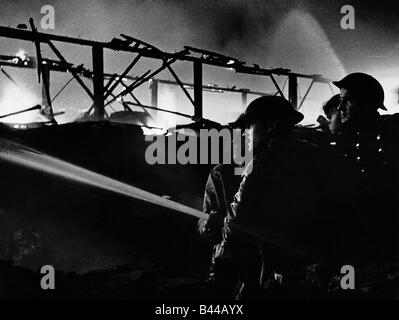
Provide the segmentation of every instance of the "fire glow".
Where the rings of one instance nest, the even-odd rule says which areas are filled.
[[[8,84],[10,85],[5,86],[0,101],[0,113],[2,115],[22,110],[40,103],[40,99],[28,90],[26,89],[21,89],[17,87],[13,84]],[[8,117],[3,120],[4,122],[13,123],[28,123],[33,122],[44,121],[37,110],[24,113]]]

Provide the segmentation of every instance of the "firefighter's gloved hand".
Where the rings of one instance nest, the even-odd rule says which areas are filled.
[[[205,225],[205,229],[212,243],[215,244],[222,242],[223,238],[223,236],[224,216],[220,214],[220,212],[215,211],[211,211]]]

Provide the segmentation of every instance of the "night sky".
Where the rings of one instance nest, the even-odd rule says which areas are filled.
[[[20,23],[27,23],[32,16],[39,27],[41,18],[40,9],[43,5],[52,5],[55,9],[55,29],[45,32],[102,41],[109,41],[123,32],[150,43],[164,50],[173,52],[181,49],[186,45],[217,51],[265,67],[284,67],[297,72],[323,75],[335,80],[350,72],[359,71],[371,73],[381,81],[386,91],[386,103],[391,112],[397,112],[398,107],[396,91],[399,87],[399,24],[397,17],[399,6],[398,1],[318,1],[314,0],[292,1],[207,1],[168,1],[164,0],[150,1],[117,0],[109,1],[19,1],[1,0],[0,5],[0,25],[15,27]],[[234,86],[267,92],[275,92],[270,80],[260,77],[237,75],[230,71],[205,67],[204,72],[204,83],[216,83],[222,86]],[[212,94],[206,93],[204,99],[205,116],[221,122],[233,120],[241,110],[241,97],[236,94]],[[60,121],[71,121],[90,105],[90,100],[75,82],[66,89],[54,103],[55,110],[66,109],[66,114]],[[159,104],[182,112],[193,113],[192,108],[177,87],[160,87]],[[320,111],[321,103],[331,96],[330,88],[319,84],[311,93],[303,111],[310,123]],[[6,70],[32,95],[20,104],[40,98],[40,87],[37,83],[35,71]],[[85,48],[56,44],[68,61],[91,68],[90,51]],[[107,72],[121,72],[134,56],[107,51],[105,60]],[[0,113],[21,107],[10,102],[19,93],[10,96],[9,82],[0,75]],[[0,38],[0,54],[14,54],[21,48],[34,56],[34,47],[30,42],[12,41]],[[342,16],[340,12],[341,6],[350,4],[355,8],[355,30],[344,30],[339,26]],[[63,74],[53,74],[50,91],[54,95],[71,76]],[[182,80],[192,82],[191,65],[179,63],[175,67]],[[148,68],[154,68],[157,62],[146,60],[133,71],[132,75],[140,74]],[[137,93],[145,103],[149,103],[148,85],[144,85]],[[182,119],[160,119],[166,126]],[[47,48],[43,48],[43,56],[55,58]],[[163,72],[158,77],[164,79],[173,79],[169,73]],[[305,90],[305,81],[300,88],[302,95]],[[285,80],[281,77],[280,84]]]

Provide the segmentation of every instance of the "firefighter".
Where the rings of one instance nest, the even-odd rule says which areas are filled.
[[[284,98],[275,96],[260,97],[249,104],[246,110],[233,125],[249,132],[254,156],[241,177],[240,185],[227,211],[227,215],[221,223],[220,215],[216,213],[210,215],[206,225],[217,235],[221,252],[228,252],[232,257],[230,267],[238,277],[232,293],[234,298],[246,298],[259,297],[278,273],[286,279],[297,275],[301,266],[298,262],[326,260],[349,263],[355,253],[354,246],[361,251],[358,245],[361,237],[356,231],[356,225],[352,214],[355,188],[350,185],[350,171],[346,172],[340,160],[318,146],[296,139],[293,134],[293,127],[303,119],[303,115],[299,112]],[[216,278],[228,271],[216,271]]]
[[[346,76],[342,80],[333,82],[340,90],[340,103],[337,108],[341,122],[337,131],[333,136],[330,144],[332,149],[346,158],[360,174],[359,193],[361,199],[359,206],[362,217],[360,221],[371,242],[374,244],[373,250],[369,252],[368,259],[376,261],[395,260],[395,254],[397,250],[397,242],[398,224],[397,220],[398,188],[398,122],[395,116],[382,117],[377,110],[386,110],[384,103],[384,91],[380,83],[373,76],[363,73],[353,73]]]

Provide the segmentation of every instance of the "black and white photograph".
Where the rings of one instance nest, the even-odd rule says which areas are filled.
[[[399,5],[398,1],[232,0],[0,0],[0,300],[65,301],[127,301],[142,306],[151,319],[214,318],[231,319],[250,316],[251,302],[290,301],[398,301],[399,295]]]

